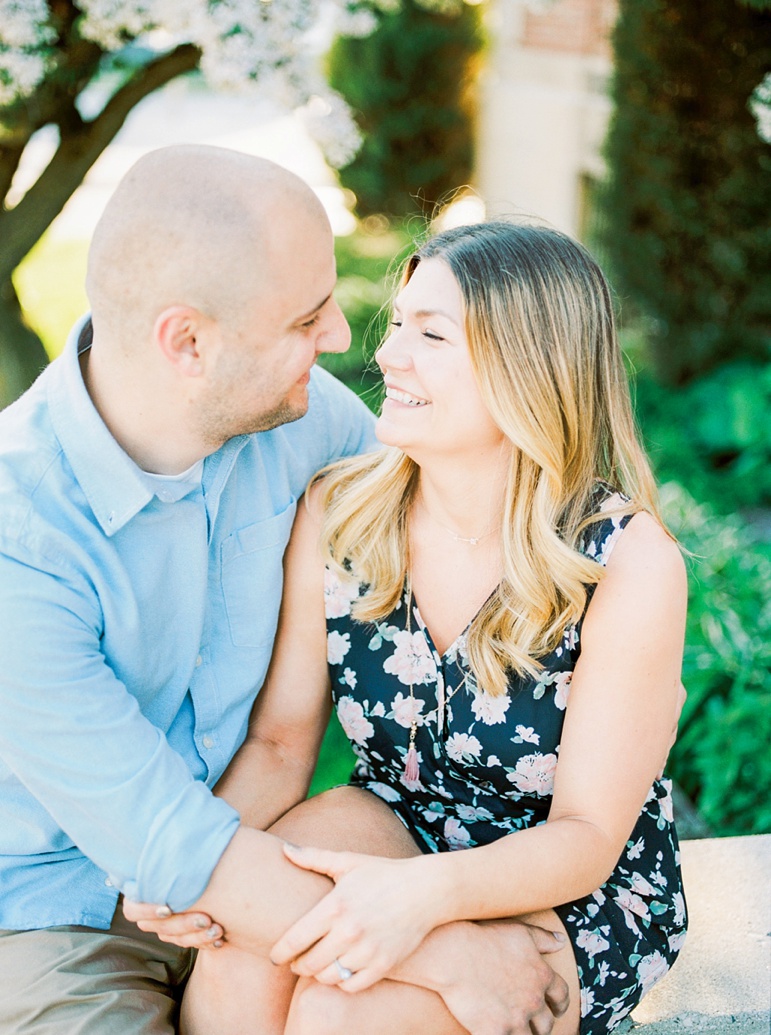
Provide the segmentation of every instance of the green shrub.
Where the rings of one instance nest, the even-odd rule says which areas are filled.
[[[677,480],[700,502],[708,502],[721,513],[771,505],[771,366],[736,363],[719,367],[707,375],[678,390],[667,389],[645,372],[635,379],[636,408],[647,446],[661,481]]]
[[[744,358],[755,362],[768,360],[771,314],[771,148],[760,136],[748,102],[771,67],[771,13],[768,0],[755,0],[754,10],[738,0],[620,0],[615,35],[614,111],[605,148],[611,180],[600,194],[605,230],[602,243],[610,256],[614,280],[650,320],[650,345],[659,376],[672,383],[685,383],[724,363]]]
[[[671,482],[662,489],[665,518],[685,548],[691,551],[689,604],[683,674],[688,696],[681,719],[679,736],[670,758],[671,773],[691,798],[708,824],[720,835],[771,832],[771,765],[767,751],[771,738],[771,546],[756,541],[738,518],[718,516],[709,507],[698,505],[681,486]]]
[[[482,43],[480,10],[463,2],[447,3],[442,10],[428,10],[416,0],[403,0],[389,12],[379,15],[379,28],[366,38],[341,38],[334,43],[329,59],[329,80],[355,111],[365,142],[353,162],[340,171],[340,181],[356,195],[359,215],[383,213],[393,216],[429,213],[447,194],[470,182],[473,159],[473,85],[476,58]]]

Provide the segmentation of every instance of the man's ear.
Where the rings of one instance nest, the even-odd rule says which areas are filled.
[[[209,321],[196,309],[190,306],[176,305],[167,307],[157,316],[153,329],[154,340],[163,355],[180,375],[190,377],[199,377],[204,373],[206,342]]]

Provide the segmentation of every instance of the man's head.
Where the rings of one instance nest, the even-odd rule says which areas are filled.
[[[234,435],[265,429],[301,417],[307,408],[307,375],[319,352],[345,350],[350,332],[332,296],[335,280],[333,242],[328,220],[315,195],[302,180],[269,161],[210,146],[175,146],[152,152],[138,162],[119,185],[97,226],[89,255],[87,286],[94,322],[93,362],[105,384],[119,372],[157,406],[165,400],[187,431],[200,439],[208,451]]]

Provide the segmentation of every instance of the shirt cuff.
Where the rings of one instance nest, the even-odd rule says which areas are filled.
[[[175,800],[167,804],[153,820],[138,864],[136,878],[122,881],[110,875],[111,879],[130,900],[152,903],[166,904],[175,912],[185,911],[201,897],[216,866],[240,824],[239,814],[222,799],[215,797],[203,783],[195,781],[186,785]]]

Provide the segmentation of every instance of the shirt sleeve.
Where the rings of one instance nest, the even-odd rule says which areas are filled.
[[[193,777],[182,759],[168,744],[164,735],[140,712],[138,703],[112,671],[100,650],[101,616],[97,594],[85,576],[63,558],[28,554],[20,549],[0,554],[0,754],[9,768],[74,843],[89,858],[129,897],[150,902],[166,902],[175,911],[186,909],[202,894],[218,861],[239,825],[238,814]]]

